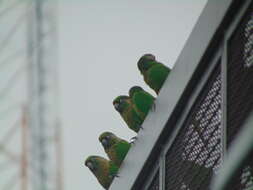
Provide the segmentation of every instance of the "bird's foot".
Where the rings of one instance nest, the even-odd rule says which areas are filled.
[[[130,140],[130,144],[135,144],[135,141],[139,138],[136,136],[132,137]]]
[[[108,177],[112,178],[117,177],[121,177],[117,174],[112,174]]]

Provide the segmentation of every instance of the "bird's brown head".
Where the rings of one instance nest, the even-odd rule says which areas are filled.
[[[93,156],[90,156],[86,159],[84,164],[94,173],[98,170],[99,166],[99,163],[103,161],[105,161],[107,160],[99,156],[91,155]]]
[[[126,109],[129,104],[130,98],[129,96],[119,96],[113,100],[113,105],[116,110],[120,113],[121,113]]]
[[[99,137],[99,140],[102,145],[104,148],[104,149],[108,149],[112,147],[115,143],[117,143],[118,138],[117,137],[117,136],[110,132],[106,132],[102,133]]]
[[[146,71],[156,63],[156,59],[154,55],[150,54],[144,54],[139,60],[137,64],[138,66],[138,68],[142,74]]]

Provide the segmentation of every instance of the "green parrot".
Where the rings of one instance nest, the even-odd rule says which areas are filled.
[[[143,120],[139,114],[135,111],[134,106],[129,96],[119,96],[113,100],[113,104],[115,109],[119,112],[121,116],[127,124],[130,129],[136,132],[138,132],[142,127]]]
[[[102,157],[98,156],[90,156],[86,159],[85,163],[85,167],[86,165],[90,170],[96,177],[99,182],[106,190],[109,189],[110,186],[114,178],[114,177],[118,177],[117,172],[118,172],[118,168],[113,162],[106,159]]]
[[[133,86],[129,91],[129,95],[134,106],[134,108],[139,115],[140,115],[143,120],[145,119],[150,109],[155,107],[154,100],[155,102],[155,98],[149,93],[145,91],[140,87],[138,86]]]
[[[120,167],[120,166],[128,152],[131,146],[132,145],[128,142],[118,137],[117,136],[110,132],[104,132],[99,136],[99,140],[108,156],[115,164],[116,166]]]
[[[149,86],[151,88],[158,94],[169,73],[171,69],[161,63],[156,61],[155,56],[151,54],[144,54],[139,60],[137,64],[140,71],[144,78],[144,80]]]

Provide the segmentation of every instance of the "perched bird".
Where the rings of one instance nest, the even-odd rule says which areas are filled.
[[[154,103],[155,98],[149,93],[144,90],[141,87],[137,86],[133,86],[129,91],[129,95],[136,111],[140,115],[143,120],[145,119],[150,109],[155,106]]]
[[[119,168],[120,166],[128,152],[131,146],[132,145],[128,142],[118,137],[112,133],[110,132],[104,132],[99,136],[99,140],[108,156]]]
[[[144,78],[144,80],[149,86],[151,88],[158,94],[169,73],[170,73],[170,68],[169,68],[163,64],[156,61],[155,56],[151,54],[144,54],[139,60],[137,64],[140,71]]]
[[[121,116],[127,124],[129,128],[136,132],[138,132],[142,126],[141,127],[143,120],[140,115],[136,112],[129,96],[118,96],[118,97],[114,99],[113,104],[115,109],[119,112]]]
[[[96,177],[99,182],[106,190],[109,189],[110,186],[115,176],[116,178],[117,176],[118,168],[113,162],[106,159],[102,157],[98,156],[90,156],[86,159],[85,163],[85,167],[86,165],[90,170]]]

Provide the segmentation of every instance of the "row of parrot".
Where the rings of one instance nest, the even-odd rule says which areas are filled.
[[[118,137],[114,134],[110,132],[104,132],[99,136],[99,140],[103,147],[109,159],[109,160],[104,158],[100,156],[90,156],[86,159],[85,164],[89,169],[95,176],[100,184],[107,190],[110,186],[114,178],[114,177],[118,177],[118,170],[128,152],[131,147],[135,142],[133,140],[131,143]],[[150,110],[155,111],[155,97],[138,86],[133,86],[129,91],[128,95],[123,95],[116,97],[113,101],[113,105],[117,112],[119,113],[130,129],[137,133],[143,128],[142,124]],[[150,54],[144,54],[139,60],[137,64],[140,72],[143,76],[144,80],[148,86],[154,90],[158,94],[163,84],[171,70],[163,64],[157,61],[154,55]],[[137,139],[135,136],[133,139]]]

